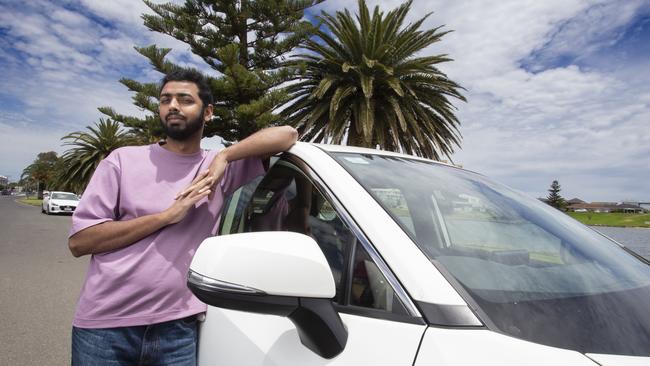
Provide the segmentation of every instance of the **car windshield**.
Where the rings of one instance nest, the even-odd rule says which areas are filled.
[[[77,201],[80,199],[75,194],[71,193],[54,193],[51,195],[51,199],[68,200]]]
[[[646,309],[650,301],[650,267],[646,261],[552,207],[491,181],[480,175],[452,167],[420,160],[369,154],[333,153],[335,157],[385,209],[437,267],[441,269],[469,303],[478,308],[477,312],[489,328],[520,338],[554,346],[585,352],[650,356],[650,312]]]

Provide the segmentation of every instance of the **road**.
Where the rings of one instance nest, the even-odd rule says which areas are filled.
[[[0,196],[0,365],[70,365],[70,329],[74,310],[88,262],[88,258],[73,258],[67,248],[67,234],[71,220],[70,216],[47,216],[40,213],[39,207],[27,206],[14,202],[15,197],[7,196]]]

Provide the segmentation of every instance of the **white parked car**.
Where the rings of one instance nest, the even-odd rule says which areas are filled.
[[[466,170],[409,156],[366,149],[299,143],[275,162],[265,176],[239,189],[226,201],[217,237],[206,239],[194,256],[188,276],[188,285],[198,298],[210,305],[200,328],[199,365],[279,366],[354,365],[420,366],[477,365],[513,366],[528,365],[650,365],[650,264],[646,260],[551,207]]]
[[[79,198],[76,194],[68,192],[52,191],[48,195],[43,197],[42,204],[42,212],[47,214],[60,213],[72,213],[76,208],[79,202]]]

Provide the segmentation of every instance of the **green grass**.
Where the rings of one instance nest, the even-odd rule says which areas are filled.
[[[579,212],[567,212],[570,216],[587,225],[596,225],[622,227],[645,227],[650,228],[650,214],[617,213],[601,213]]]
[[[23,198],[17,200],[18,202],[34,206],[38,206],[39,208],[42,204],[42,200],[41,199],[31,198]]]

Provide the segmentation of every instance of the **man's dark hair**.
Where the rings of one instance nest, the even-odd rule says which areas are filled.
[[[175,81],[182,81],[195,83],[198,89],[198,93],[204,108],[213,103],[213,97],[206,78],[198,71],[193,69],[177,69],[166,75],[161,81],[159,93],[161,92],[163,88],[168,82]]]

